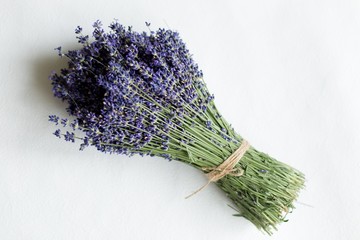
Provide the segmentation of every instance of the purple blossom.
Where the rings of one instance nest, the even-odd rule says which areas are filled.
[[[155,32],[145,33],[139,33],[123,26],[116,21],[110,24],[111,32],[105,33],[101,23],[98,19],[93,25],[93,34],[95,41],[89,43],[89,36],[82,36],[82,29],[79,25],[75,31],[82,48],[62,53],[61,47],[57,48],[60,56],[65,56],[69,59],[68,68],[62,69],[60,74],[52,74],[50,78],[55,96],[68,103],[67,112],[76,119],[72,123],[66,118],[61,120],[61,124],[65,127],[70,127],[73,131],[80,130],[86,134],[80,147],[81,150],[91,144],[101,151],[111,153],[131,154],[136,153],[150,153],[148,146],[158,146],[161,152],[154,154],[160,157],[160,153],[176,148],[176,141],[190,144],[194,142],[190,137],[185,139],[186,132],[183,128],[194,123],[183,125],[184,119],[202,122],[202,127],[214,131],[216,124],[210,121],[202,121],[198,115],[205,114],[209,110],[208,106],[213,99],[213,95],[209,94],[205,85],[201,80],[202,74],[178,33],[170,30],[160,29]],[[74,142],[75,138],[74,133],[66,132],[64,140]],[[172,136],[180,131],[184,135],[177,140]],[[222,137],[228,141],[234,140],[222,131]],[[60,118],[51,115],[50,121],[58,123]]]
[[[56,48],[55,49],[53,49],[57,51],[59,56],[62,57],[65,55],[62,53],[62,47],[60,46]]]
[[[93,25],[94,28],[101,28],[102,26],[102,24],[100,20],[96,20]]]
[[[66,127],[69,123],[69,120],[65,118],[63,118],[62,120],[61,118],[61,124],[64,126],[62,127]]]
[[[75,30],[75,31],[76,34],[80,34],[82,31],[82,27],[78,26],[77,26]]]
[[[74,121],[70,123],[70,127],[73,128],[71,129],[75,131],[75,130],[79,129],[79,123],[77,119],[74,119],[76,120],[72,120]]]
[[[61,138],[61,131],[62,130],[58,129],[53,133],[56,137]]]
[[[73,132],[71,132],[71,133],[67,131],[65,135],[64,136],[65,141],[68,141],[75,142],[75,137],[74,139],[75,136]]]
[[[88,42],[89,38],[89,36],[87,35],[83,36],[78,36],[77,39],[78,37],[78,42],[82,44],[84,44]]]
[[[50,115],[49,117],[49,121],[52,122],[54,122],[57,126],[59,122],[59,120],[60,118],[58,116],[54,115]]]

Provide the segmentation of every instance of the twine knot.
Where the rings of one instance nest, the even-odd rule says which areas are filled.
[[[238,149],[229,156],[223,163],[216,167],[204,168],[202,169],[205,171],[211,171],[207,173],[206,172],[207,179],[208,177],[208,182],[203,186],[185,198],[187,199],[196,194],[208,186],[211,182],[215,182],[227,175],[235,176],[239,176],[243,175],[244,171],[242,168],[235,168],[235,165],[239,162],[246,152],[250,147],[250,145],[244,138],[241,144]]]

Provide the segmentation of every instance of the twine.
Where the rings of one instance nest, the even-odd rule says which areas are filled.
[[[203,186],[185,198],[187,199],[191,197],[199,192],[208,186],[211,182],[215,182],[227,175],[236,176],[241,176],[244,174],[244,170],[241,168],[235,168],[235,165],[239,162],[246,152],[250,147],[250,145],[244,138],[241,144],[238,149],[227,158],[223,163],[216,167],[207,168],[203,168],[204,171],[208,171],[211,170],[210,172],[206,174],[207,178],[208,178],[208,182]]]

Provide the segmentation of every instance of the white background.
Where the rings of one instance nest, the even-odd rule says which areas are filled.
[[[137,1],[114,0],[92,1],[2,0],[0,11],[0,157],[0,240],[28,239],[270,239],[245,219],[232,217],[233,210],[227,207],[228,200],[214,184],[187,201],[183,198],[206,182],[205,177],[196,170],[177,162],[168,162],[162,159],[105,155],[90,148],[80,153],[78,146],[55,138],[51,133],[56,129],[47,120],[49,114],[66,115],[63,104],[52,96],[48,74],[64,65],[53,49],[61,44],[66,50],[77,47],[73,31],[77,25],[83,26],[85,32],[90,33],[92,23],[99,18],[106,26],[115,18],[125,25],[132,25],[135,30],[147,30],[144,21],[152,22],[151,28],[168,27],[178,30],[203,71],[209,88],[215,94],[218,107],[235,128],[257,148],[303,171],[307,177],[306,189],[302,191],[294,212],[288,216],[290,222],[280,225],[271,239],[360,239],[359,227],[360,219],[360,41],[360,1],[288,1],[196,1],[192,0],[170,1],[161,0]]]

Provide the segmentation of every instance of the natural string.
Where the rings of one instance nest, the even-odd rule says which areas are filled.
[[[238,149],[227,158],[223,163],[216,167],[207,168],[203,168],[204,171],[212,170],[210,172],[206,174],[207,178],[208,178],[208,182],[203,186],[185,198],[187,199],[191,197],[199,192],[208,186],[211,182],[215,182],[227,175],[235,176],[239,176],[243,175],[244,171],[242,168],[235,168],[235,165],[239,162],[246,152],[250,147],[250,145],[244,138],[241,144]]]

